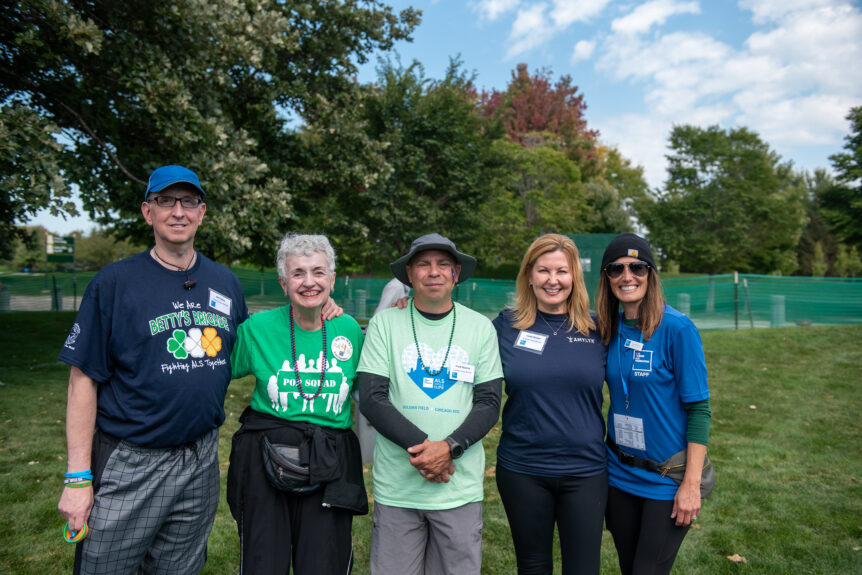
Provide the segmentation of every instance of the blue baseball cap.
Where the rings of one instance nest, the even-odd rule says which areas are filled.
[[[200,192],[201,198],[204,198],[205,193],[201,186],[197,175],[192,171],[182,166],[176,165],[167,165],[158,168],[151,173],[145,194],[145,201],[149,194],[158,192],[172,185],[180,183],[188,184]]]

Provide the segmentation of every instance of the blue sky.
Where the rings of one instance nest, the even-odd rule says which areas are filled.
[[[420,61],[428,78],[442,78],[450,58],[460,55],[465,70],[475,72],[478,88],[505,90],[517,63],[526,63],[531,72],[545,67],[556,77],[570,75],[587,102],[586,118],[590,128],[598,130],[602,143],[617,147],[632,162],[643,167],[650,186],[660,188],[665,178],[666,141],[673,124],[720,125],[724,128],[744,126],[756,132],[784,159],[805,170],[831,166],[827,156],[840,151],[850,127],[845,119],[850,107],[862,105],[862,8],[859,1],[831,0],[418,0],[412,1],[390,0],[396,11],[410,5],[423,10],[423,21],[414,34],[414,42],[395,45],[403,64]],[[60,222],[44,215],[36,221],[57,232],[91,227],[84,219]],[[370,82],[376,78],[374,61],[361,71],[359,81]]]

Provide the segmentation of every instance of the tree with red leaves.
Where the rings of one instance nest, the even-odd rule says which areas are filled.
[[[551,74],[547,69],[538,70],[531,77],[525,64],[521,63],[512,74],[512,79],[505,92],[484,92],[480,102],[482,113],[486,116],[499,119],[511,140],[528,147],[549,146],[559,149],[581,169],[582,176],[587,179],[598,169],[596,143],[598,132],[587,128],[584,112],[587,107],[582,94],[578,94],[578,87],[572,84],[572,78],[567,75],[560,77],[556,83],[552,83]]]

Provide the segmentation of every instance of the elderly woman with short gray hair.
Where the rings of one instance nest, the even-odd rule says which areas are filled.
[[[358,439],[351,429],[350,395],[364,337],[357,322],[347,314],[328,319],[324,311],[329,304],[335,278],[335,252],[326,236],[288,233],[281,242],[276,259],[280,283],[290,303],[284,306],[252,315],[240,328],[231,358],[233,378],[254,374],[255,386],[250,404],[240,418],[242,426],[233,438],[228,477],[228,504],[237,523],[241,546],[241,572],[260,574],[290,573],[291,565],[297,575],[347,573],[352,565],[352,516],[368,512]]]

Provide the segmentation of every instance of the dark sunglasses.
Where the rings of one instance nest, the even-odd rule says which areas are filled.
[[[639,262],[623,263],[609,263],[604,269],[609,278],[615,279],[621,276],[626,268],[627,267],[633,276],[640,277],[644,277],[647,275],[650,265],[645,262],[637,261]]]

